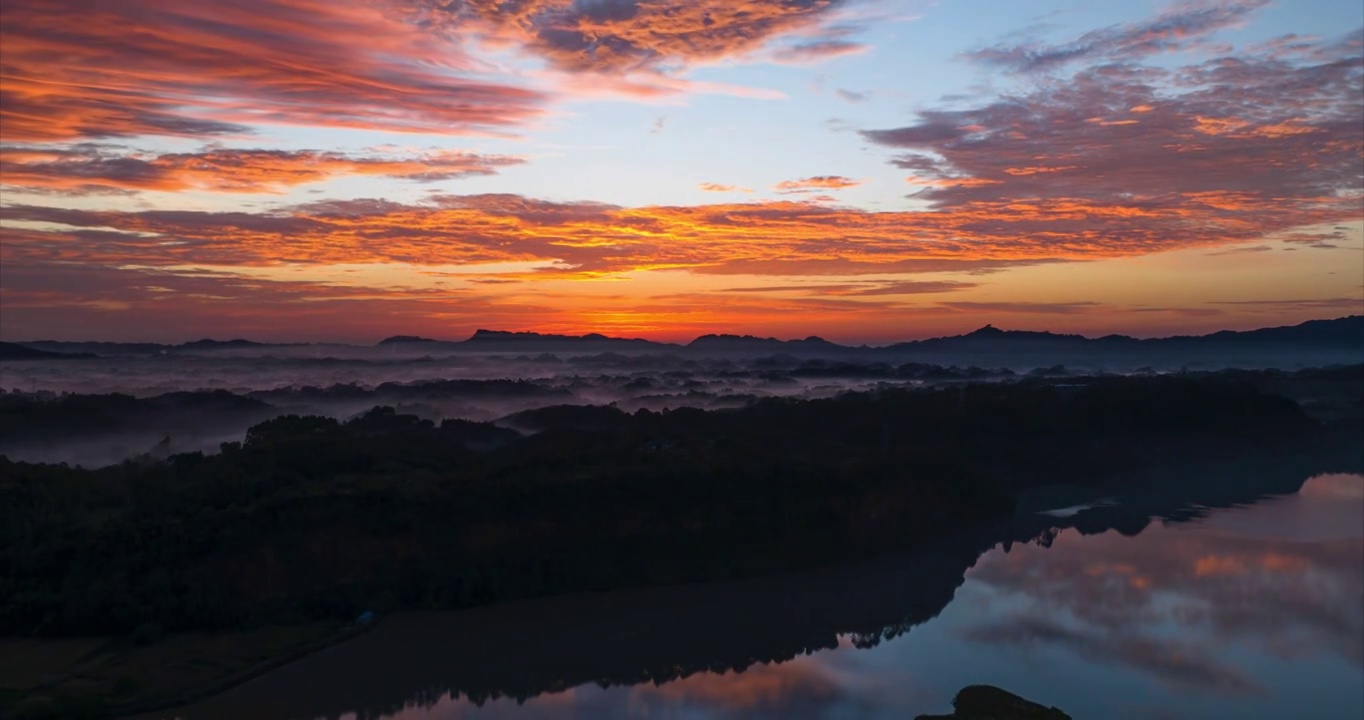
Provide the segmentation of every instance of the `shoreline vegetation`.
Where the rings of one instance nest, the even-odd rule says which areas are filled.
[[[339,628],[365,612],[466,608],[512,600],[634,587],[705,583],[825,566],[933,543],[967,529],[1002,524],[1049,486],[1069,485],[1072,499],[1135,492],[1142,474],[1269,453],[1276,457],[1310,454],[1325,444],[1358,454],[1357,372],[1343,376],[1326,424],[1289,399],[1231,375],[1078,378],[852,393],[828,400],[770,400],[733,410],[624,413],[611,407],[559,406],[519,413],[515,420],[530,436],[488,423],[426,421],[381,407],[345,423],[322,417],[282,417],[259,424],[215,456],[195,453],[92,470],[0,460],[0,524],[6,573],[0,587],[0,635],[5,643],[56,643],[98,635],[136,655],[190,636],[233,637],[272,627]],[[144,688],[53,683],[1,690],[28,715],[105,716],[130,702],[169,703],[186,688],[160,694]],[[327,630],[270,649],[265,663],[328,644]],[[1103,518],[1118,510],[1095,509],[1066,522],[1135,522]],[[1015,532],[973,549],[972,557]]]

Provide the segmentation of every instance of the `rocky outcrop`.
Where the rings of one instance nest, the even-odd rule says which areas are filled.
[[[1030,701],[996,687],[987,685],[974,685],[963,688],[953,699],[954,712],[949,715],[919,715],[915,720],[1071,720],[1070,716],[1055,707],[1047,707]]]

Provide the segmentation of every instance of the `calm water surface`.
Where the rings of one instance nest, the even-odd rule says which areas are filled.
[[[912,556],[891,557],[848,568],[711,586],[653,589],[527,602],[456,613],[404,614],[386,619],[372,632],[172,715],[192,720],[226,718],[400,718],[404,720],[471,718],[904,718],[923,712],[945,712],[956,689],[971,683],[991,683],[1084,718],[1364,718],[1364,475],[1333,474],[1292,481],[1277,497],[1226,499],[1163,513],[1113,505],[1044,517],[1009,543],[983,535]]]

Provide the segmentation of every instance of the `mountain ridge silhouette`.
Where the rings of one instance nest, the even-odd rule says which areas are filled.
[[[1309,320],[1295,325],[1266,327],[1249,330],[1221,330],[1206,334],[1140,338],[1115,333],[1094,337],[1041,330],[1007,330],[988,324],[967,333],[874,345],[841,344],[816,336],[787,340],[743,334],[703,334],[684,344],[638,338],[616,337],[594,332],[578,335],[480,329],[464,340],[446,340],[414,335],[393,335],[372,346],[342,343],[273,343],[236,339],[221,341],[207,338],[179,344],[135,342],[95,342],[40,340],[12,342],[8,344],[55,353],[156,354],[266,348],[347,348],[419,346],[424,349],[526,351],[630,349],[640,351],[687,352],[704,351],[727,352],[808,352],[873,356],[885,354],[943,351],[1017,350],[1086,351],[1149,350],[1201,346],[1290,346],[1323,347],[1364,352],[1364,315],[1351,315],[1334,318]]]

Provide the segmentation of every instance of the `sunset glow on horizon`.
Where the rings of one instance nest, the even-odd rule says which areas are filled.
[[[206,337],[370,343],[394,334],[461,340],[478,328],[686,340],[710,332],[876,344],[998,327],[1148,337],[1263,327],[1364,313],[1364,10],[1357,1],[1196,0],[1185,2],[1018,3],[1001,0],[384,0],[0,1],[0,338],[178,342]]]

